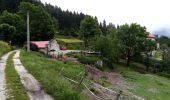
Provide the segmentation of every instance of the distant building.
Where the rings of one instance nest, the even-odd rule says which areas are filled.
[[[50,54],[50,55],[55,53],[56,55],[60,50],[60,48],[56,40],[54,39],[53,39],[49,41],[31,41],[31,50],[35,51],[39,51],[45,53],[46,54]]]
[[[161,48],[160,47],[160,44],[159,44],[156,40],[157,36],[149,32],[144,33],[147,35],[147,38],[153,41],[156,41],[156,45],[155,46],[155,50],[152,51],[150,52],[151,56],[154,56],[156,51],[154,51],[157,49]]]
[[[144,33],[147,34],[147,38],[152,40],[155,41],[156,41],[156,36],[155,35],[148,32]]]

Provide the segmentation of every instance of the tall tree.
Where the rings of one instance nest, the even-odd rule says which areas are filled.
[[[11,40],[12,44],[19,44],[17,43],[23,44],[23,43],[26,38],[24,37],[26,37],[24,33],[24,25],[25,27],[23,19],[17,14],[13,13],[9,13],[8,11],[4,11],[0,17],[0,24],[9,24],[7,25],[13,26],[17,29],[16,30],[15,34],[11,34],[12,36],[11,37],[12,39]]]
[[[103,34],[106,34],[107,28],[106,22],[107,21],[103,20],[102,30]]]
[[[78,33],[81,20],[83,20],[85,16],[83,13],[72,12],[67,10],[67,11],[62,10],[60,7],[45,3],[46,4],[41,3],[41,1],[39,0],[0,0],[0,13],[1,13],[5,10],[6,10],[10,12],[18,12],[19,8],[18,6],[19,6],[21,2],[28,2],[37,6],[40,6],[46,10],[49,14],[49,15],[53,17],[54,20],[54,18],[58,21],[54,21],[54,25],[58,24],[59,30],[57,30],[58,34],[68,35],[68,34],[72,36],[77,36],[77,32]],[[74,30],[74,33],[73,31],[71,35],[69,32],[65,34],[62,33],[65,33],[65,29],[69,29],[67,30],[70,31]]]
[[[10,24],[0,24],[0,35],[2,36],[3,40],[9,43],[10,43],[12,39],[12,35],[16,32],[16,28],[13,26],[8,25]]]
[[[26,14],[28,10],[30,13],[30,30],[31,40],[48,40],[53,38],[55,32],[54,30],[54,26],[52,20],[52,19],[49,14],[45,11],[45,9],[40,6],[36,6],[30,3],[22,2],[19,7],[20,11],[19,9],[19,13],[25,20],[26,18]]]
[[[120,38],[122,45],[121,43],[122,47],[122,53],[126,56],[127,60],[127,66],[129,66],[131,59],[136,53],[139,53],[144,50],[140,47],[143,47],[144,43],[144,41],[145,41],[147,37],[145,33],[146,31],[145,27],[140,26],[139,24],[133,23],[130,25],[126,24],[119,26],[118,33],[118,35],[117,33],[119,40]]]
[[[100,52],[100,57],[101,59],[104,63],[105,64],[109,67],[113,68],[113,62],[117,62],[120,56],[120,51],[119,42],[115,36],[114,38],[109,35],[105,36],[101,35],[102,36],[97,36],[95,40],[94,45],[93,47],[94,51]]]
[[[85,48],[88,47],[88,41],[89,43],[91,39],[96,35],[100,35],[101,33],[101,31],[97,22],[97,21],[90,16],[86,16],[81,22],[80,27],[80,34],[85,43],[83,44],[85,44]]]
[[[110,22],[108,26],[107,24],[107,28],[106,35],[111,34],[112,34],[116,35],[117,31],[117,30],[114,24],[111,23]]]

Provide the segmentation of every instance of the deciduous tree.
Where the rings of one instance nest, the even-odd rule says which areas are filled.
[[[88,41],[89,43],[90,41],[94,36],[99,35],[101,34],[101,30],[100,29],[97,21],[90,16],[87,16],[81,21],[80,26],[80,34],[85,43],[84,42],[85,45],[85,49],[88,45]]]
[[[126,24],[119,26],[118,30],[118,34],[117,34],[119,39],[121,40],[122,52],[125,56],[127,59],[127,66],[129,66],[131,59],[136,53],[139,53],[144,50],[143,49],[142,47],[144,47],[144,41],[145,41],[147,37],[145,33],[146,32],[146,28],[139,25],[140,24],[133,23],[130,25]]]
[[[27,11],[29,11],[30,15],[30,34],[31,40],[48,40],[53,38],[55,32],[54,31],[54,26],[52,20],[52,19],[49,14],[45,11],[45,9],[40,6],[36,6],[30,3],[22,2],[19,7],[19,13],[25,20],[26,18]]]

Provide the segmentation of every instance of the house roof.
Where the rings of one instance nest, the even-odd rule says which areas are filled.
[[[146,34],[148,38],[156,38],[156,36],[155,35],[150,33],[151,32],[147,32],[144,34]]]
[[[152,34],[150,34],[149,33],[148,38],[156,38],[156,36]]]
[[[48,43],[49,45],[49,41],[31,41],[32,44],[34,44],[39,48],[45,48]]]

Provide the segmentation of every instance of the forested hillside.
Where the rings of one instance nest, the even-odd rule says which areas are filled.
[[[78,33],[80,22],[84,17],[85,15],[83,13],[71,12],[67,10],[68,11],[63,11],[62,9],[57,6],[54,6],[50,4],[44,4],[40,2],[42,1],[36,0],[1,0],[0,3],[0,10],[1,14],[4,10],[8,10],[7,11],[15,13],[18,12],[19,8],[17,7],[19,6],[21,2],[29,2],[33,4],[42,6],[51,16],[53,19],[55,25],[58,32],[59,33],[64,34],[62,35],[78,36]]]

